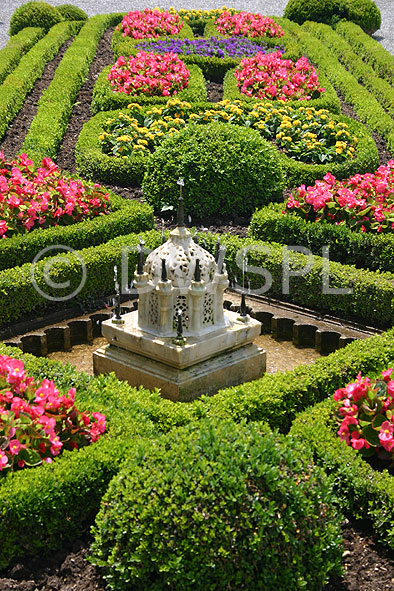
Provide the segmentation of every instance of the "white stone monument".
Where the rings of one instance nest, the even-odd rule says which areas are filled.
[[[220,247],[217,259],[195,242],[184,224],[183,203],[180,198],[177,227],[171,232],[169,240],[149,254],[144,265],[141,248],[138,267],[134,277],[134,285],[139,295],[138,310],[103,322],[102,333],[110,343],[96,351],[93,356],[95,374],[115,372],[118,378],[128,381],[132,386],[143,386],[152,390],[159,387],[163,397],[178,401],[189,401],[203,394],[211,394],[222,388],[258,378],[264,373],[266,365],[266,353],[252,342],[260,333],[260,323],[247,315],[223,310],[223,294],[229,283],[224,261],[224,249]]]

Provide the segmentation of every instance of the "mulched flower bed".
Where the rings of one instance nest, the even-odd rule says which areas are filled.
[[[42,557],[13,564],[0,578],[0,591],[105,591],[105,583],[101,578],[98,570],[86,561],[90,539],[86,537],[44,559]],[[333,580],[325,587],[325,591],[382,591],[394,589],[394,557],[388,550],[376,542],[372,534],[365,525],[348,522],[343,525],[344,547],[343,562],[346,572],[342,580]],[[57,159],[58,165],[71,173],[75,172],[74,147],[83,125],[90,117],[90,105],[94,83],[102,69],[114,61],[111,46],[112,28],[105,33],[99,44],[96,56],[91,66],[88,80],[82,87],[73,110],[71,120]],[[24,107],[12,124],[8,133],[0,144],[0,150],[4,150],[8,158],[14,157],[20,148],[31,121],[35,115],[37,103],[43,91],[51,81],[57,66],[70,42],[66,42],[58,56],[47,66],[44,76],[36,84]],[[202,224],[198,224],[198,229],[206,229],[217,232],[228,232],[245,236],[249,220],[234,217],[230,219],[216,219],[204,220]],[[378,147],[380,164],[385,164],[393,156],[388,152],[385,142],[376,134],[372,134]],[[222,85],[210,81],[207,85],[208,101],[215,102],[222,99]],[[141,189],[130,189],[113,186],[108,188],[129,199],[142,199]],[[155,220],[159,229],[163,226],[168,229],[173,226],[173,220],[170,216],[163,220],[159,217]],[[342,113],[357,119],[352,108],[342,100]],[[287,189],[286,196],[291,192]],[[192,226],[194,220],[189,220]]]

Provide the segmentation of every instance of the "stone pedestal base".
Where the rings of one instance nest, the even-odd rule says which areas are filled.
[[[93,355],[95,375],[114,371],[119,379],[127,381],[131,386],[143,386],[151,390],[159,388],[163,397],[176,401],[190,401],[204,394],[212,394],[223,388],[235,385],[261,377],[266,370],[266,353],[254,344],[250,343],[242,347],[225,352],[209,359],[182,369],[174,367],[113,345],[107,345],[97,350]]]

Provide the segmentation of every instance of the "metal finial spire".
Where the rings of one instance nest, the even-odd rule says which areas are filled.
[[[245,297],[245,293],[243,292],[241,296],[240,312],[240,316],[242,317],[246,317],[247,315],[247,310]]]
[[[215,246],[215,261],[217,264],[218,260],[220,245],[220,240],[218,237]]]
[[[177,337],[178,339],[182,339],[183,337],[183,333],[182,314],[182,310],[180,309],[178,309],[177,314]]]
[[[166,262],[165,258],[163,258],[161,259],[162,263],[162,266],[161,281],[166,282],[167,280],[167,275]]]
[[[200,282],[201,280],[201,274],[200,261],[197,257],[196,261],[194,275],[194,281],[196,282]]]
[[[180,227],[185,227],[184,212],[184,202],[182,194],[182,188],[184,185],[184,180],[180,177],[177,182],[180,188],[180,195],[178,199],[178,205],[177,222],[177,226]]]

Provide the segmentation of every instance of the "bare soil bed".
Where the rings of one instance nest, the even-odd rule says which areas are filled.
[[[25,559],[15,562],[0,578],[0,591],[105,591],[105,583],[101,577],[99,571],[86,561],[90,541],[90,537],[86,536],[73,544],[53,553],[47,558]],[[386,591],[394,589],[394,555],[376,541],[367,524],[358,524],[352,520],[343,524],[344,547],[343,562],[346,574],[341,580],[333,580],[325,587],[326,591]],[[90,118],[90,105],[93,87],[99,73],[107,65],[113,62],[113,56],[110,45],[112,33],[111,28],[104,35],[98,46],[98,51],[90,69],[89,75],[78,96],[64,140],[57,159],[59,165],[70,173],[75,173],[74,148],[83,124]],[[49,85],[58,64],[69,44],[65,44],[60,51],[58,56],[48,65],[42,78],[37,82],[24,107],[15,119],[0,146],[0,150],[4,150],[7,157],[12,158],[20,149],[29,126],[35,114],[37,104],[42,92]],[[245,236],[247,231],[248,221],[235,216],[231,219],[207,219],[198,225],[199,229],[207,229],[214,232],[228,232]],[[133,189],[110,186],[113,191],[129,199],[142,199],[142,189]],[[392,156],[388,151],[384,140],[373,133],[379,152],[380,163],[386,163]],[[216,83],[207,83],[208,101],[215,102],[222,98],[222,86]],[[342,100],[342,112],[350,117],[357,118],[352,108]],[[157,226],[172,227],[172,219],[162,220],[157,218]]]

